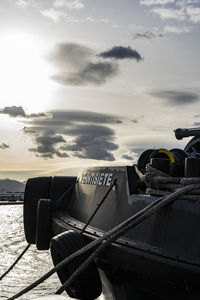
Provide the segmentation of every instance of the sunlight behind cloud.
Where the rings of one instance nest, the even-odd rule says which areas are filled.
[[[0,60],[0,72],[1,90],[0,88],[1,105],[12,105],[13,103],[23,106],[35,112],[47,108],[48,97],[52,90],[50,79],[49,81],[50,70],[48,65],[45,61],[42,56],[44,50],[44,46],[41,41],[36,37],[17,32],[9,32],[4,36],[3,36],[0,42],[1,53]]]

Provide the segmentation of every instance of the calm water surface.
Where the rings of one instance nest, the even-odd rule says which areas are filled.
[[[38,251],[33,244],[24,256],[11,272],[0,282],[0,299],[3,300],[7,299],[33,282],[48,271],[53,267],[49,251]],[[23,209],[22,205],[0,205],[0,275],[2,275],[13,262],[19,254],[20,254],[27,244],[24,238],[23,225],[23,221],[22,217]],[[57,275],[53,275],[43,283],[18,299],[32,299],[41,296],[53,294],[61,286]],[[66,292],[62,293],[67,297],[68,300],[72,298],[66,296]],[[101,296],[99,300],[105,298]]]

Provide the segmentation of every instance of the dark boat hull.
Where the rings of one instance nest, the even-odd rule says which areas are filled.
[[[126,300],[134,299],[135,295],[141,299],[199,299],[200,295],[200,289],[199,285],[200,279],[200,265],[183,261],[159,254],[158,249],[153,252],[140,243],[126,239],[121,238],[111,245],[97,257],[96,262],[100,270],[104,272],[103,278],[105,279],[105,275],[110,284],[106,286],[109,294],[112,289],[113,299],[121,299]],[[60,212],[58,215],[53,217],[53,231],[55,235],[68,230],[72,229],[80,233],[83,226],[80,222]],[[103,232],[98,232],[96,229],[89,227],[84,234],[85,237],[88,243],[96,239],[101,236]]]

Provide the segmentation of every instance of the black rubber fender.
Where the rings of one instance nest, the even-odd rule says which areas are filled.
[[[138,163],[137,164],[139,170],[143,173],[145,172],[146,166],[146,165],[149,161],[151,155],[154,151],[154,149],[148,149],[143,152],[141,154],[138,159]]]
[[[36,246],[38,250],[48,250],[50,246],[50,241],[53,235],[52,233],[51,224],[51,200],[49,199],[41,199],[38,201],[37,210],[36,230]]]
[[[23,214],[24,230],[26,241],[31,244],[35,244],[36,240],[36,226],[37,208],[37,204],[40,198],[49,198],[50,187],[51,185],[52,177],[38,177],[36,178],[31,178],[27,181],[25,189],[24,200]]]
[[[66,291],[70,297],[85,300],[90,300],[95,299],[101,295],[102,289],[101,281],[98,270],[96,266],[95,262],[92,262],[77,278],[70,286],[66,288]],[[54,237],[51,241],[50,250],[51,248],[51,254],[54,265],[56,265],[64,259],[73,253],[80,249],[86,245],[84,238],[79,233],[72,230],[68,230]],[[57,272],[59,278],[62,284],[66,281],[81,264],[86,260],[90,253],[87,253],[76,258],[59,270]]]

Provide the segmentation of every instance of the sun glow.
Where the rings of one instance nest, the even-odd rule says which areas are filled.
[[[43,56],[44,50],[44,45],[37,37],[15,32],[10,32],[1,38],[0,45],[0,80],[1,84],[0,91],[1,107],[8,105],[20,105],[31,111],[39,111],[48,107],[49,98],[52,90],[52,84],[49,78],[50,74],[50,68]]]

